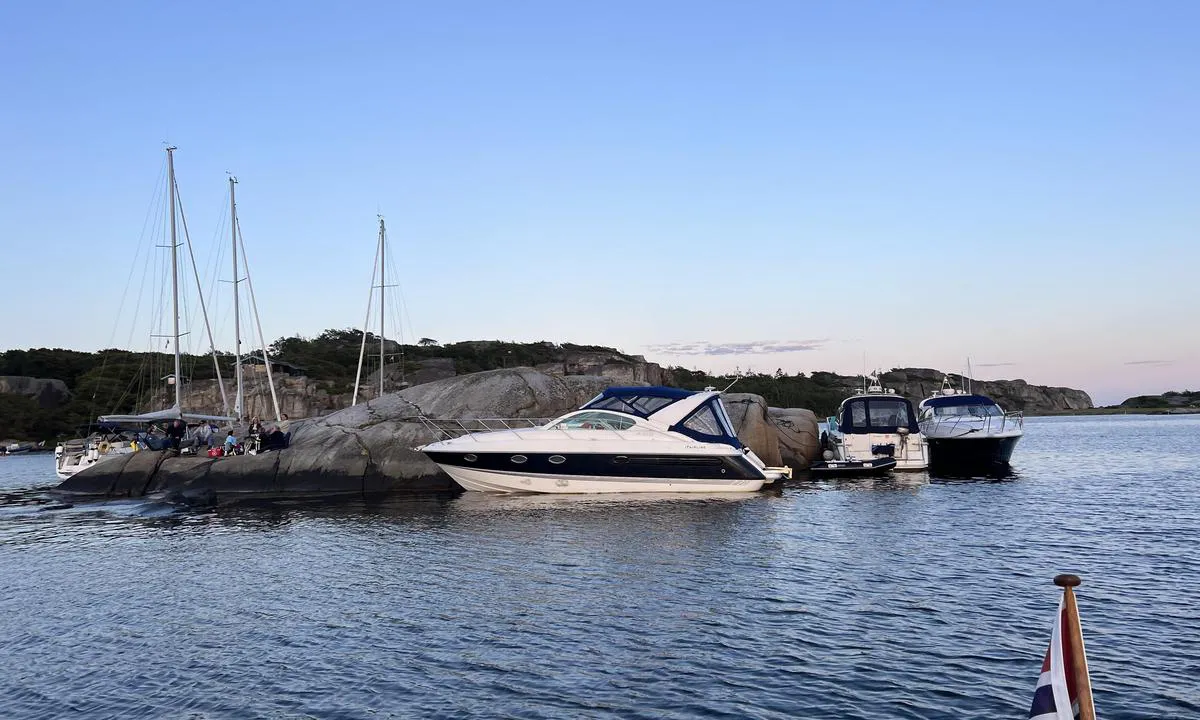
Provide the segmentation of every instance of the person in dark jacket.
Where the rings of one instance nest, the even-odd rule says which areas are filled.
[[[178,453],[180,449],[183,439],[186,433],[186,427],[181,419],[176,419],[170,423],[167,429],[167,436],[169,440],[169,447]]]

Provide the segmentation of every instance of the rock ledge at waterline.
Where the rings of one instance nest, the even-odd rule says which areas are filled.
[[[607,377],[550,375],[531,368],[511,368],[461,375],[408,388],[320,418],[295,422],[291,446],[285,450],[215,459],[145,451],[105,461],[62,482],[59,492],[95,496],[135,497],[161,493],[180,500],[222,502],[256,498],[366,496],[398,492],[450,490],[458,487],[415,447],[439,439],[417,418],[460,419],[497,418],[551,418],[577,408],[615,381]],[[816,420],[808,411],[768,409],[762,396],[733,392],[723,396],[740,438],[771,466],[783,460],[802,470],[816,454]]]

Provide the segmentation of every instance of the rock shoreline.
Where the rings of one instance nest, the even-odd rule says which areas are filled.
[[[65,494],[106,497],[138,497],[161,494],[185,502],[213,503],[257,499],[318,497],[366,497],[403,492],[457,491],[458,486],[416,448],[440,437],[419,418],[470,420],[494,418],[548,419],[575,409],[615,382],[611,377],[550,375],[532,368],[512,368],[452,377],[408,388],[317,419],[296,422],[290,447],[258,454],[218,458],[178,456],[168,451],[143,451],[104,461],[62,482],[56,489]],[[769,465],[787,464],[802,470],[816,454],[816,420],[810,411],[768,408],[762,396],[732,392],[722,397],[741,440]]]

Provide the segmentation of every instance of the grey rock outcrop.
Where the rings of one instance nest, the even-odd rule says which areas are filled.
[[[1068,388],[1032,385],[1024,380],[1011,380],[985,381],[971,380],[971,391],[990,397],[1006,410],[1019,410],[1031,413],[1086,409],[1094,407],[1090,397],[1085,391]],[[945,373],[928,368],[904,368],[884,373],[881,377],[884,386],[894,389],[916,403],[941,389]],[[950,376],[956,387],[962,386],[962,377],[955,375]]]
[[[330,384],[302,376],[284,376],[273,377],[281,412],[295,418],[318,416],[335,411],[349,404],[349,396],[343,393],[331,392]],[[215,380],[200,380],[187,383],[184,388],[184,406],[193,411],[217,415],[224,413],[220,388]],[[250,417],[275,418],[271,395],[264,374],[259,372],[249,372],[245,381],[244,414]],[[174,400],[165,396],[158,399],[158,407],[169,406]],[[232,383],[229,378],[225,378],[227,393],[232,401]]]
[[[70,401],[71,394],[65,382],[58,379],[45,379],[22,376],[0,376],[0,394],[14,394],[27,396],[33,398],[42,409],[51,409],[59,407]]]
[[[415,447],[437,440],[437,434],[418,419],[422,416],[440,419],[467,419],[507,417],[548,418],[573,410],[613,382],[607,378],[581,376],[559,377],[546,375],[529,368],[513,368],[453,377],[396,392],[319,418],[295,423],[290,447],[281,451],[214,459],[203,457],[171,457],[159,452],[141,452],[104,461],[64,481],[58,489],[63,492],[92,495],[135,496],[162,492],[185,498],[207,496],[213,492],[219,500],[262,497],[357,496],[391,492],[451,490],[457,486]]]
[[[580,351],[564,351],[563,361],[538,365],[537,372],[560,377],[604,377],[616,385],[657,385],[663,382],[663,369],[658,365],[647,361],[641,356],[624,355],[615,351]],[[281,412],[293,418],[320,417],[351,406],[354,399],[352,386],[316,380],[307,377],[276,374],[274,379]],[[384,370],[386,388],[412,388],[457,377],[456,363],[453,358],[427,358],[407,364],[408,370],[402,373],[400,364],[389,364]],[[262,366],[247,367],[245,387],[244,414],[251,417],[274,418],[271,395]],[[225,413],[217,380],[201,380],[188,383],[184,389],[184,405],[192,410],[212,414]],[[358,396],[359,403],[379,398],[379,372],[375,371],[362,378]],[[155,407],[169,406],[173,399],[164,395],[154,399]],[[231,380],[226,377],[227,394],[232,395]],[[518,368],[507,368],[495,372],[508,372]]]
[[[1085,391],[1070,388],[1033,385],[1023,380],[971,381],[971,391],[990,397],[1006,410],[1018,410],[1033,414],[1045,412],[1057,412],[1093,408],[1093,402]],[[883,386],[896,391],[916,404],[942,388],[942,382],[947,373],[929,368],[902,368],[889,371],[879,376]],[[832,386],[843,398],[862,391],[862,376],[840,376],[829,373],[820,374],[833,380]],[[963,379],[959,375],[949,374],[954,387],[962,387]]]
[[[768,466],[780,466],[782,461],[776,428],[769,416],[767,403],[762,396],[749,393],[724,393],[721,397],[739,440],[748,447]]]
[[[663,380],[663,369],[658,364],[646,361],[644,357],[639,355],[626,355],[613,351],[575,351],[566,351],[562,362],[547,363],[537,366],[539,371],[557,375],[580,375],[601,376],[611,378],[615,385],[661,385]]]
[[[772,408],[767,410],[775,427],[782,463],[791,467],[795,470],[806,470],[820,454],[818,420],[813,412],[805,409],[785,408]]]

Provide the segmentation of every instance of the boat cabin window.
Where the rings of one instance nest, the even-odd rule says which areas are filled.
[[[551,429],[578,430],[625,430],[634,426],[635,422],[633,418],[613,412],[597,411],[588,411],[575,414],[554,424]]]
[[[854,427],[866,427],[866,404],[865,400],[853,401],[850,406],[851,418],[851,425]]]
[[[871,427],[896,427],[908,425],[907,405],[900,401],[873,400],[870,404],[869,413]]]
[[[710,406],[706,405],[691,415],[682,425],[686,428],[707,435],[720,435],[724,434],[720,425],[719,419]]]
[[[671,427],[671,430],[680,432],[703,442],[720,442],[740,448],[740,444],[732,428],[732,424],[719,400],[714,397],[687,416],[682,422]]]
[[[911,430],[916,428],[916,418],[913,416],[910,403],[902,397],[887,396],[858,398],[847,401],[839,418],[840,430],[844,433],[856,433],[877,432],[894,433],[898,427],[907,427]]]

